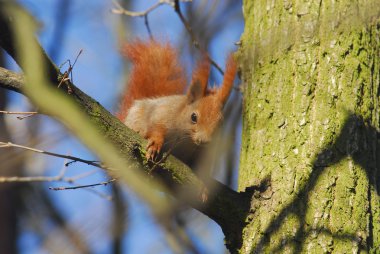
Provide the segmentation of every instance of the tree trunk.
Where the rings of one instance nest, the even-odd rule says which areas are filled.
[[[380,253],[380,167],[379,76],[380,56],[380,6],[378,0],[364,1],[268,1],[245,0],[243,5],[246,24],[239,59],[242,66],[242,74],[245,85],[244,95],[243,136],[239,182],[239,191],[261,185],[261,192],[255,192],[243,238],[242,253],[351,253]]]

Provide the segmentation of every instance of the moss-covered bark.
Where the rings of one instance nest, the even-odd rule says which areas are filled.
[[[260,184],[265,178],[270,185],[264,195],[254,197],[248,224],[244,231],[242,253],[265,253],[284,252],[323,253],[380,252],[380,204],[379,200],[380,130],[379,114],[380,8],[377,0],[356,2],[348,1],[259,1],[247,0],[243,2],[246,27],[242,39],[240,58],[245,85],[244,98],[243,136],[239,182],[239,190]]]

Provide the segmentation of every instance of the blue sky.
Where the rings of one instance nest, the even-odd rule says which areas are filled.
[[[124,72],[125,68],[123,60],[119,53],[121,39],[119,31],[124,28],[124,39],[147,38],[147,32],[142,18],[129,19],[128,25],[121,26],[121,17],[111,12],[113,6],[110,0],[84,0],[80,1],[70,0],[69,4],[67,24],[60,42],[58,52],[53,61],[58,65],[62,64],[66,59],[74,60],[79,51],[83,48],[83,52],[75,66],[73,74],[74,84],[97,100],[111,112],[116,112],[118,104],[118,96],[122,89],[126,76]],[[110,202],[84,190],[49,192],[56,204],[73,226],[81,228],[80,232],[84,234],[95,253],[109,253],[110,240],[107,233],[111,207]],[[171,253],[161,230],[149,213],[149,209],[125,187],[125,196],[129,203],[129,231],[124,237],[124,245],[128,253]],[[37,147],[58,153],[69,154],[84,158],[93,159],[93,155],[74,138],[63,129],[60,124],[46,116],[40,116],[41,122],[40,136],[43,142]],[[40,25],[38,37],[43,47],[51,54],[56,29],[60,30],[62,24],[56,22],[57,7],[62,0],[19,0],[38,21]],[[220,253],[224,251],[223,236],[219,226],[204,216],[195,216],[189,233],[197,238],[196,245],[204,253]],[[155,36],[166,38],[175,44],[181,39],[183,26],[170,6],[162,6],[149,15],[150,24]],[[222,66],[228,52],[236,50],[234,43],[238,41],[243,28],[242,22],[235,21],[230,23],[226,23],[223,31],[213,38],[210,52],[213,58]],[[63,160],[34,154],[32,165],[26,171],[32,174],[56,175],[63,165]],[[41,244],[41,239],[37,239],[28,225],[23,225],[24,232],[20,242],[22,253],[48,253]],[[21,96],[12,94],[11,101],[8,110],[20,111],[27,110],[29,106],[27,100]],[[73,175],[92,170],[89,166],[78,164],[68,167],[67,175]],[[96,174],[82,180],[81,183],[96,183],[107,178],[100,170]],[[137,11],[145,9],[157,1],[140,1],[133,1],[132,9]],[[24,125],[28,124],[27,120],[19,121],[14,119],[7,119],[10,125],[15,126],[22,131]],[[43,187],[66,185],[63,183],[43,183]],[[110,187],[99,187],[95,189],[107,194]],[[8,66],[17,69],[10,59]],[[126,31],[125,26],[131,30]],[[22,143],[21,137],[18,143]]]

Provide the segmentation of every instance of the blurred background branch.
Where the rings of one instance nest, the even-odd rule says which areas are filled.
[[[50,29],[54,27],[52,35],[50,40],[42,39],[42,43],[49,53],[49,55],[55,62],[62,63],[63,61],[61,56],[66,55],[72,55],[77,54],[78,50],[75,48],[78,43],[74,43],[75,47],[71,48],[75,51],[72,53],[67,53],[67,47],[73,39],[79,41],[79,47],[85,49],[85,56],[81,57],[80,61],[82,65],[87,61],[90,61],[86,58],[94,53],[99,57],[100,56],[102,57],[96,61],[91,60],[91,62],[95,62],[100,64],[104,64],[104,66],[114,66],[113,64],[109,64],[104,56],[112,54],[110,47],[106,48],[105,55],[102,51],[91,52],[91,47],[87,46],[80,45],[82,42],[82,34],[78,35],[72,34],[72,29],[73,25],[77,25],[78,20],[79,20],[83,17],[81,24],[96,24],[95,30],[88,30],[91,31],[96,31],[93,35],[101,34],[102,33],[97,33],[97,29],[99,28],[99,24],[104,21],[99,21],[105,17],[101,17],[93,11],[89,12],[86,12],[88,6],[84,9],[78,8],[82,4],[68,0],[63,1],[58,1],[61,3],[52,4],[56,11],[50,13],[55,13],[51,23],[43,23],[44,22],[39,23],[39,28],[41,31],[45,31],[45,29]],[[219,239],[221,240],[218,245],[212,244],[210,245],[207,240],[203,240],[207,230],[214,230],[213,236],[215,233],[220,231],[219,227],[211,226],[211,229],[207,229],[208,225],[213,225],[203,217],[193,212],[187,210],[183,210],[183,206],[179,204],[175,204],[179,206],[173,210],[175,212],[180,211],[179,215],[180,215],[182,219],[187,221],[187,223],[176,223],[177,220],[174,220],[169,223],[162,224],[165,229],[164,232],[164,236],[161,235],[161,239],[163,236],[167,241],[167,245],[172,246],[172,249],[180,252],[184,249],[188,249],[191,253],[202,253],[202,250],[205,250],[206,246],[210,246],[206,248],[224,248],[222,238]],[[115,213],[105,217],[102,219],[108,218],[109,221],[113,220],[112,227],[110,227],[110,233],[109,237],[114,240],[112,246],[112,253],[122,253],[129,244],[129,248],[136,245],[140,241],[137,241],[132,244],[130,243],[126,244],[126,229],[130,226],[129,217],[127,210],[131,209],[133,212],[136,208],[127,205],[125,198],[125,188],[123,191],[120,185],[111,184],[111,188],[107,187],[101,187],[106,191],[107,191],[111,194],[106,196],[112,196],[113,200],[112,204],[113,208],[108,210],[116,212]],[[213,12],[209,13],[207,8],[202,9],[203,1],[199,4],[194,4],[183,6],[183,13],[191,24],[191,26],[195,28],[193,32],[197,34],[199,40],[199,44],[206,49],[211,45],[211,38],[217,38],[218,34],[223,26],[220,27],[220,30],[208,30],[209,25],[215,23],[210,21],[214,20],[213,19],[213,15],[219,13],[219,11],[224,12],[228,9],[218,8],[218,12],[213,8]],[[45,214],[58,213],[56,216],[46,217],[46,220],[50,220],[55,221],[53,225],[58,225],[56,218],[60,216],[63,222],[71,227],[70,225],[70,221],[65,221],[71,217],[66,215],[65,214],[64,210],[68,210],[67,207],[63,210],[61,206],[57,201],[60,200],[60,195],[73,195],[71,194],[56,194],[52,195],[47,192],[43,185],[37,185],[30,184],[30,185],[33,191],[28,191],[29,195],[25,196],[25,200],[34,193],[37,194],[32,198],[37,205],[40,200],[41,202],[41,206],[45,206],[45,209],[50,209],[49,207],[54,206],[55,208]],[[86,226],[81,223],[75,225],[76,229],[79,225],[85,227],[79,230],[78,234],[75,234],[74,238],[68,237],[63,237],[67,239],[72,239],[71,243],[64,248],[67,250],[80,250],[80,253],[86,253],[90,252],[97,246],[102,242],[106,242],[107,237],[101,239],[106,239],[103,241],[96,241],[94,246],[94,241],[90,241],[91,237],[87,236],[88,232],[85,231]],[[90,73],[88,70],[86,71],[81,70],[82,66],[78,65],[78,69],[76,70],[78,79],[75,80],[85,86],[87,85],[87,83],[91,84],[90,90],[93,95],[97,88],[92,85],[98,81],[91,78],[95,76],[92,71],[89,77],[84,79],[80,77],[84,72]],[[181,39],[177,42],[181,46],[181,42],[185,45],[190,45],[189,49],[185,49],[185,46],[183,46],[183,55],[185,55],[190,59],[194,59],[198,53],[191,53],[191,55],[188,54],[188,51],[192,52],[193,48],[192,43],[188,44],[184,42],[189,35],[181,36],[181,29],[176,32]],[[57,75],[59,72],[54,65],[50,65],[49,62],[46,62],[47,70],[46,75],[51,83],[58,83],[59,79]],[[55,250],[60,249],[56,247],[62,246],[63,241],[52,240],[55,239],[61,239],[58,237],[53,238],[49,237],[43,242],[47,242],[43,246],[47,247],[45,249]],[[151,12],[149,15],[149,19],[151,23],[151,29],[155,34],[160,33],[157,27],[157,22],[156,16],[161,14],[161,7],[159,11]],[[63,137],[70,137],[70,135],[68,134],[57,136],[56,135],[50,136],[48,134],[40,140],[45,142],[49,141],[49,143],[58,145],[61,141]],[[0,37],[0,41],[2,41],[2,44],[8,47],[8,51],[14,56],[17,61],[20,60],[13,52],[17,49],[12,48],[13,44],[8,41],[11,37],[4,37],[3,34]],[[0,82],[4,88],[5,87],[10,88],[16,91],[20,92],[20,89],[16,86],[10,86],[6,84],[11,79],[0,74]],[[241,198],[241,196],[235,196],[235,194],[223,186],[221,186],[217,181],[216,184],[217,188],[214,190],[217,191],[218,187],[222,187],[221,196],[225,192],[227,197],[231,197],[235,199]],[[122,3],[125,8],[130,9],[129,7],[134,3],[138,9],[147,9],[139,7],[143,5],[143,1],[123,1]],[[33,122],[46,122],[46,118],[42,114],[34,116],[33,119],[29,119],[24,123],[29,125]],[[15,143],[24,144],[30,147],[37,147],[34,145],[39,143],[28,142],[27,140],[19,139],[15,142],[11,139],[1,139],[5,141],[10,141]],[[115,82],[110,79],[102,83],[99,95],[100,94],[99,98],[105,94],[105,90],[109,90],[115,92],[113,87],[113,89],[104,88],[106,87],[108,82]],[[39,10],[39,6],[31,4],[26,4],[27,8],[34,14],[32,15],[40,17],[37,11]],[[37,230],[33,231],[42,236],[47,233],[46,228],[42,228],[40,224],[38,227],[32,227]],[[30,126],[33,131],[30,132],[40,133],[38,132],[44,133],[43,125],[42,123],[41,127],[35,128],[39,125],[34,124]],[[8,108],[4,107],[0,109],[0,110],[4,109],[4,111],[40,111],[40,109],[36,110],[33,108],[25,110],[26,109],[19,109],[15,110],[11,108],[7,109]],[[81,91],[75,90],[77,88],[74,87],[75,92],[72,96],[75,100],[80,101],[82,97]],[[199,235],[195,234],[194,227],[197,223],[202,226],[201,228],[205,231]],[[97,112],[96,105],[85,105],[84,110],[87,110],[89,112]],[[131,145],[131,143],[123,144],[124,140],[126,134],[122,132],[121,136],[119,138],[120,140],[118,145],[125,146]],[[144,149],[140,149],[137,145],[137,147],[128,147],[129,151],[141,153],[144,152]],[[235,3],[230,6],[236,6],[232,9],[240,13],[241,3]],[[174,174],[174,178],[183,179],[182,177],[188,176],[185,173],[183,176],[183,171],[179,170],[181,171],[175,175]],[[186,191],[184,190],[183,191],[179,191],[181,194],[178,199],[186,199],[190,198],[186,196]],[[103,39],[107,38],[107,36],[102,36],[102,40],[91,39],[91,45],[95,45],[94,43],[95,41],[100,43],[104,41]],[[213,81],[218,79],[219,75],[215,75],[213,70],[211,83],[220,83]],[[107,74],[107,68],[104,72],[103,69],[96,75],[96,79],[104,74]],[[49,6],[44,6],[43,10],[44,15],[49,13]],[[216,53],[211,50],[217,47],[220,51],[220,47],[216,46],[211,49],[210,55],[214,54],[213,57],[218,56]],[[227,168],[222,161],[217,168]],[[114,101],[117,101],[111,99],[112,103],[108,103],[108,107],[114,107]],[[62,236],[65,235],[68,231],[63,230],[58,233]],[[228,161],[230,159],[220,155],[219,159]],[[194,22],[199,20],[203,24],[199,26],[194,24]],[[155,237],[148,240],[150,241],[160,241],[159,238]],[[113,15],[115,16],[110,18],[116,18],[121,21],[121,15]],[[39,221],[43,222],[44,221],[43,217],[39,216],[40,220],[35,218],[35,222]],[[155,228],[154,223],[148,227],[150,227],[149,231],[156,232],[158,230],[152,231],[152,227]],[[163,175],[166,180],[167,178],[167,173],[163,173],[163,171],[158,171]],[[123,22],[122,27],[125,28],[132,25],[124,23]],[[199,36],[198,33],[203,30],[206,31],[203,35]],[[96,223],[96,226],[93,225],[93,227],[101,227],[102,223]],[[210,211],[204,211],[205,213],[215,217]],[[111,120],[107,119],[103,122],[107,125]],[[45,168],[47,167],[42,165],[36,166],[41,169]],[[15,77],[23,79],[21,75],[16,75],[12,76]],[[170,8],[169,8],[175,16],[176,14],[171,6]],[[204,14],[206,16],[203,20],[199,18]],[[7,122],[11,121],[12,117],[9,115]],[[55,227],[55,231],[58,232],[60,226]],[[107,12],[107,11],[113,7],[105,8],[103,9]],[[26,188],[29,184],[24,184],[23,183],[23,188]],[[49,206],[46,205],[47,200],[49,200],[50,204]],[[98,234],[93,231],[91,231],[91,235]],[[170,24],[170,19],[176,20],[168,17],[167,20]],[[41,38],[41,32],[38,32],[38,37]],[[129,233],[129,237],[133,237],[134,234]],[[20,152],[12,153],[15,154],[25,154]],[[217,204],[214,209],[216,210],[219,208]],[[234,11],[228,11],[229,14],[234,13]],[[231,182],[232,185],[236,184],[236,182],[232,181]],[[29,163],[27,165],[32,165],[37,163]],[[27,208],[27,210],[25,210],[25,214],[29,213]],[[75,209],[76,206],[80,209],[77,205],[70,209]],[[161,243],[157,243],[161,246],[163,245],[162,241]],[[163,5],[162,9],[165,10],[165,5]],[[224,61],[219,58],[218,62]],[[147,248],[149,245],[146,244],[144,247]],[[92,117],[96,118],[97,113]],[[118,131],[115,135],[120,135]],[[9,152],[14,149],[9,148]],[[74,195],[79,197],[79,193]],[[196,8],[200,8],[203,10],[201,11]],[[138,37],[139,32],[135,33]],[[16,97],[13,93],[12,98]],[[89,156],[83,156],[84,159]],[[216,173],[217,175],[219,171],[217,169]],[[194,178],[190,178],[190,183],[192,180]],[[35,162],[38,162],[38,160],[34,159]],[[96,181],[101,182],[98,178]],[[68,198],[70,199],[75,200],[75,198]],[[228,19],[224,16],[224,20]],[[120,29],[115,32],[122,31]],[[46,45],[46,41],[50,42]],[[132,196],[128,193],[128,197]],[[206,208],[202,208],[198,208],[201,210]],[[148,218],[144,217],[144,221]],[[66,227],[62,226],[62,230]],[[57,234],[49,234],[52,236]],[[85,244],[87,243],[92,243],[89,245]],[[221,233],[218,233],[220,238]],[[224,5],[222,3],[219,7]],[[5,26],[1,28],[6,29]],[[18,125],[24,125],[19,123],[18,123]],[[117,131],[120,130],[118,126]],[[215,203],[218,204],[220,200]],[[218,20],[216,23],[220,23]],[[75,94],[76,91],[79,94]],[[96,111],[90,111],[94,109]],[[101,121],[96,119],[95,121]],[[57,169],[58,167],[52,167]],[[230,170],[229,166],[227,170]],[[221,176],[220,179],[224,179]],[[39,198],[43,196],[45,198]],[[134,203],[137,201],[131,201]],[[131,216],[134,218],[137,216]],[[160,220],[156,221],[160,223]],[[23,231],[25,227],[22,227]],[[20,81],[22,84],[23,80]],[[103,112],[100,113],[102,116]],[[106,15],[110,16],[108,13]],[[148,20],[143,20],[146,22]],[[165,26],[168,28],[170,26]],[[118,49],[113,49],[116,51]],[[105,102],[103,100],[102,104]],[[10,158],[9,156],[5,158]],[[212,205],[214,203],[209,203]],[[193,11],[194,15],[192,16]],[[225,52],[222,53],[225,55]],[[62,89],[65,91],[65,88]],[[101,177],[104,179],[104,176]],[[93,16],[91,19],[91,15]],[[173,24],[176,22],[172,22]],[[44,25],[48,24],[48,26]],[[234,127],[230,127],[231,129]],[[93,189],[89,189],[90,191]],[[181,204],[184,202],[180,202]],[[230,19],[230,17],[227,18]],[[67,94],[64,95],[67,96]],[[19,175],[22,176],[22,174]],[[55,176],[55,174],[52,175]]]

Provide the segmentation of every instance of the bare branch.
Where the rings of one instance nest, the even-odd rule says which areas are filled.
[[[20,112],[4,111],[0,111],[0,113],[5,114],[20,114],[25,116],[17,116],[18,121],[19,120],[22,120],[29,117],[34,116],[40,113],[34,111],[30,112]]]
[[[136,12],[127,10],[120,5],[116,0],[112,0],[116,8],[111,10],[113,13],[125,15],[133,17],[144,17],[144,22],[149,34],[150,38],[153,38],[152,33],[148,21],[148,14],[162,5],[165,4],[172,6],[179,17],[182,23],[189,34],[191,38],[192,43],[195,47],[203,52],[207,52],[206,51],[201,48],[199,43],[189,23],[182,14],[179,3],[182,2],[191,2],[191,0],[160,0],[156,3],[144,11]],[[211,64],[223,75],[225,75],[221,67],[212,59],[208,53],[206,55]]]
[[[46,182],[59,181],[63,180],[67,168],[68,167],[64,165],[58,175],[56,176],[48,177],[50,176],[34,176],[20,177],[16,176],[8,177],[10,176],[4,177],[0,177],[0,183],[11,182]]]
[[[159,1],[155,4],[150,7],[146,10],[141,12],[136,12],[127,10],[120,5],[116,0],[113,0],[113,2],[116,7],[116,9],[112,9],[111,11],[116,14],[121,14],[133,17],[143,17],[144,19],[144,23],[148,32],[150,39],[153,39],[153,35],[149,25],[148,16],[149,13],[154,10],[161,5],[166,4],[172,4],[170,0],[161,0]]]
[[[70,94],[72,91],[70,86],[68,82],[66,82],[70,80],[69,75],[71,78],[71,82],[73,82],[73,77],[72,72],[75,65],[80,55],[82,54],[83,50],[84,49],[81,49],[76,57],[75,61],[74,62],[72,66],[71,63],[69,59],[62,64],[63,66],[67,61],[69,65],[69,66],[68,70],[64,72],[64,73],[58,85],[58,89],[64,82],[67,86],[68,92]]]
[[[87,188],[100,185],[106,185],[117,180],[115,178],[111,179],[108,181],[95,184],[85,185],[75,185],[74,182],[78,180],[89,176],[100,171],[94,170],[80,174],[70,177],[65,177],[67,166],[70,162],[66,162],[66,159],[61,170],[58,175],[54,176],[28,176],[22,177],[14,176],[0,177],[0,183],[21,182],[65,182],[74,186],[70,187],[58,187],[57,189],[53,187],[48,188],[53,190],[76,189],[84,189],[105,199],[111,201],[113,197],[92,189]]]
[[[19,93],[23,93],[21,91],[21,87],[24,81],[23,75],[17,74],[4,68],[0,67],[0,74],[1,72],[0,78],[0,82],[2,87]]]
[[[174,9],[177,14],[179,17],[185,28],[189,34],[191,38],[192,42],[195,47],[203,52],[206,52],[206,54],[207,58],[214,67],[223,75],[224,75],[224,72],[220,66],[215,62],[205,50],[201,49],[200,45],[197,39],[196,38],[194,33],[189,23],[185,18],[182,13],[180,7],[180,1],[178,0],[174,0]]]
[[[150,39],[153,39],[153,35],[151,30],[150,27],[148,17],[148,15],[145,15],[144,18],[144,23],[147,29],[149,36]]]
[[[75,85],[71,84],[74,93],[70,94],[65,91],[66,96],[72,97],[82,106],[82,110],[86,112],[88,116],[91,116],[96,125],[101,127],[105,136],[116,144],[121,149],[121,153],[125,156],[132,156],[141,166],[141,168],[147,172],[152,169],[141,163],[145,157],[143,148],[145,145],[142,141],[141,137],[134,133],[86,94],[79,90]],[[249,196],[242,193],[238,193],[230,189],[216,180],[209,179],[209,181],[215,188],[216,192],[211,194],[210,198],[205,203],[201,204],[195,200],[183,200],[183,196],[179,196],[180,199],[205,214],[218,223],[226,234],[233,238],[235,230],[239,230],[238,228],[240,224],[236,224],[236,219],[230,220],[230,218],[241,218],[242,221],[249,206]],[[190,188],[192,193],[196,193],[203,187],[197,178],[188,167],[171,156],[166,159],[154,171],[158,177],[162,174],[163,179],[168,186],[180,186],[184,188]],[[18,92],[23,93],[22,89],[25,85],[24,80],[22,76],[6,69],[0,68],[0,87]],[[47,62],[51,64],[50,72],[46,75],[53,75],[49,78],[56,81],[55,86],[60,82],[55,79],[57,69],[53,68],[52,63]],[[9,78],[14,81],[9,84],[4,76]],[[93,163],[93,161],[86,161],[83,163]],[[230,208],[226,214],[226,207]],[[90,191],[95,191],[92,189],[84,189]]]
[[[0,183],[21,182],[66,182],[74,186],[69,187],[49,187],[50,190],[84,189],[92,193],[97,195],[110,201],[112,200],[112,196],[107,195],[92,189],[88,189],[88,187],[91,187],[103,185],[104,186],[117,180],[116,179],[112,179],[108,181],[95,184],[81,185],[75,185],[74,182],[79,179],[86,177],[94,173],[94,171],[86,172],[86,173],[71,177],[64,177],[64,171],[62,171],[56,176],[32,176],[20,177],[16,176],[8,177],[0,177]]]
[[[66,126],[97,154],[102,155],[101,159],[118,168],[127,170],[108,171],[111,175],[115,175],[125,182],[151,205],[156,213],[162,215],[167,208],[166,203],[162,204],[163,199],[155,199],[149,190],[156,188],[178,197],[179,200],[193,207],[208,216],[219,224],[226,235],[227,241],[239,241],[236,236],[236,232],[240,232],[246,221],[246,215],[250,205],[250,195],[234,191],[217,181],[212,179],[208,182],[214,186],[216,191],[210,194],[209,198],[205,203],[200,203],[198,193],[205,188],[203,184],[190,168],[172,156],[168,157],[154,172],[154,179],[161,179],[165,184],[166,188],[159,188],[150,181],[148,189],[146,176],[136,171],[140,169],[146,172],[151,168],[145,159],[145,149],[146,141],[123,124],[92,98],[83,92],[69,81],[74,93],[68,94],[65,85],[57,89],[60,74],[59,70],[51,61],[29,30],[25,28],[28,23],[20,19],[20,15],[16,17],[9,12],[2,12],[4,8],[0,8],[0,44],[15,60],[23,69],[29,81],[27,85],[21,80],[17,80],[10,85],[6,78],[3,83],[0,78],[0,86],[22,93],[21,87],[27,91],[27,96],[42,109],[44,113],[52,115]],[[41,72],[35,71],[36,63],[45,67]],[[171,191],[167,188],[181,187],[184,191]],[[190,197],[185,198],[179,194],[186,191]],[[52,101],[60,107],[48,107]],[[12,23],[19,30],[14,32],[11,28]],[[117,150],[111,147],[107,141],[111,142],[116,146]],[[46,99],[49,94],[49,101],[41,100],[41,96]],[[57,97],[58,93],[67,100]],[[74,116],[81,121],[73,121]],[[100,131],[95,133],[94,126]],[[120,153],[124,159],[118,158]],[[13,40],[17,37],[18,39],[17,43]],[[63,107],[66,112],[61,112]],[[0,6],[4,5],[0,1]],[[56,90],[51,89],[53,86]]]
[[[14,144],[10,142],[0,142],[0,148],[5,148],[14,147],[19,148],[30,151],[38,153],[40,153],[52,156],[61,158],[68,159],[75,162],[80,162],[97,167],[103,169],[110,169],[103,165],[95,162],[96,161],[87,160],[72,156],[55,153],[45,151],[38,149],[33,148],[25,146]],[[68,164],[72,163],[73,162],[68,162]]]
[[[116,7],[117,7],[116,9],[112,9],[111,11],[116,14],[121,14],[133,17],[143,17],[147,15],[152,11],[164,4],[169,4],[169,5],[173,2],[169,0],[160,0],[156,3],[144,11],[136,12],[127,10],[121,6],[118,2],[114,0],[113,2]]]
[[[8,111],[1,111],[0,109],[0,113],[5,114],[18,114],[25,115],[34,114],[38,114],[38,112],[32,111],[28,112],[24,112]]]
[[[71,190],[83,188],[86,188],[98,186],[105,186],[111,183],[116,181],[116,179],[111,179],[111,180],[98,183],[94,184],[82,185],[77,186],[61,187],[49,187],[50,190],[58,191],[63,190]]]

